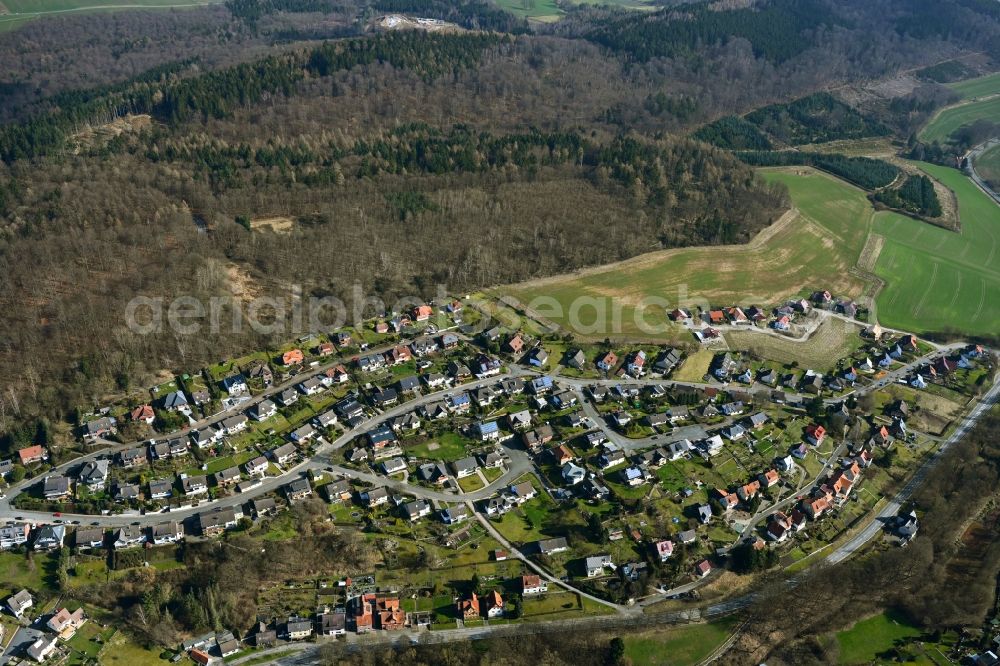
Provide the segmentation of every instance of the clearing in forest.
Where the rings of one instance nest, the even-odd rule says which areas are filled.
[[[295,221],[289,217],[279,216],[274,217],[258,218],[250,220],[250,226],[252,230],[257,231],[267,228],[276,233],[288,233],[294,228]]]

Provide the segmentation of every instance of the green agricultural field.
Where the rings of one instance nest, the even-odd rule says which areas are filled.
[[[556,5],[555,0],[497,0],[497,4],[503,9],[517,16],[544,22],[553,22],[559,20],[564,12]]]
[[[538,312],[582,335],[598,338],[616,334],[649,339],[686,339],[685,333],[664,325],[664,308],[738,302],[775,303],[822,285],[836,293],[856,297],[863,291],[864,282],[848,272],[855,266],[871,229],[872,209],[862,191],[828,175],[806,168],[760,170],[765,179],[785,184],[799,213],[768,229],[748,245],[675,249],[652,253],[591,271],[510,286],[506,291],[528,305],[535,301]],[[644,330],[636,321],[637,304],[648,304],[646,322],[661,326],[659,331]],[[603,326],[594,325],[597,308],[607,313]],[[590,304],[575,300],[587,296]],[[575,314],[580,325],[572,325]]]
[[[982,99],[978,101],[962,103],[958,105],[946,108],[933,118],[919,133],[919,138],[926,142],[944,142],[956,130],[964,126],[969,125],[978,120],[985,119],[996,121],[1000,116],[1000,95]]]
[[[985,180],[992,184],[996,188],[1000,188],[1000,144],[988,150],[975,159],[975,167],[980,176]]]
[[[877,213],[874,230],[886,238],[874,271],[888,283],[877,299],[879,321],[888,325],[918,332],[951,329],[980,334],[995,334],[1000,328],[1000,310],[994,306],[1000,301],[1000,209],[961,173],[949,168],[921,164],[921,168],[953,190],[958,197],[962,229],[958,234],[891,212]]]
[[[890,612],[886,612],[858,622],[849,629],[835,635],[840,648],[840,663],[846,665],[867,664],[873,661],[878,654],[892,648],[896,640],[920,636],[920,631],[911,625],[904,619]]]
[[[946,84],[951,88],[961,95],[963,99],[969,99],[997,93],[1000,93],[1000,72],[996,72],[988,75],[972,79]]]
[[[728,639],[736,623],[733,619],[726,619],[715,622],[639,633],[624,636],[626,657],[633,663],[660,666],[698,663]]]
[[[37,18],[65,13],[74,13],[155,8],[185,8],[202,6],[219,2],[221,0],[4,0],[3,4],[9,10],[8,14],[0,15],[0,32],[11,30]]]

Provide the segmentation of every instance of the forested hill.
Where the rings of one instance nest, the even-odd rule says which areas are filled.
[[[835,129],[868,136],[887,127],[816,91],[940,62],[964,51],[995,51],[998,29],[990,7],[976,0],[907,3],[900,0],[760,0],[683,4],[653,14],[582,8],[552,27],[531,26],[483,0],[232,0],[228,5],[170,13],[68,16],[0,35],[0,91],[12,106],[1,109],[0,184],[0,306],[0,432],[33,437],[36,416],[61,420],[76,407],[92,407],[108,391],[134,390],[162,368],[187,372],[207,361],[278,342],[243,332],[194,337],[135,336],[123,327],[124,304],[134,296],[284,295],[296,283],[309,295],[351,296],[353,285],[380,297],[430,293],[437,281],[458,290],[548,275],[666,247],[743,242],[782,213],[785,195],[755,179],[753,170],[725,150],[684,137],[708,119],[733,116],[717,129],[750,161],[774,160],[771,147],[828,138]],[[443,33],[374,31],[372,19],[388,11],[441,18],[459,27]],[[810,156],[832,169],[855,175],[863,163]],[[288,220],[279,234],[253,223],[266,216]],[[922,182],[903,190],[927,208]]]
[[[16,438],[36,436],[35,415],[60,420],[104,390],[129,390],[162,368],[188,371],[217,358],[274,344],[248,330],[187,337],[134,335],[124,325],[125,304],[136,295],[213,297],[233,292],[285,296],[291,285],[300,285],[306,295],[337,296],[349,302],[355,290],[389,300],[402,295],[432,296],[438,282],[454,292],[556,273],[673,246],[745,242],[786,209],[785,193],[756,179],[752,170],[723,151],[689,139],[617,134],[593,124],[526,126],[520,120],[540,102],[551,104],[561,98],[525,98],[521,115],[498,121],[474,111],[491,100],[475,93],[504,82],[493,71],[531,72],[521,64],[530,45],[497,33],[432,34],[405,31],[311,46],[207,72],[185,62],[102,88],[64,94],[45,112],[2,130],[0,176],[0,265],[5,285],[0,302],[8,314],[0,325],[0,361],[5,396],[17,395],[22,429],[12,429]],[[146,130],[117,133],[79,132],[88,120],[118,114],[134,119],[138,113],[151,115]],[[255,228],[255,219],[278,216],[291,221],[282,233]],[[209,233],[200,233],[194,216],[204,221]]]
[[[747,42],[755,55],[777,65],[809,51],[840,56],[850,52],[863,53],[864,41],[907,39],[911,41],[944,40],[995,50],[998,46],[997,22],[1000,18],[1000,4],[992,0],[758,0],[732,3],[700,2],[665,8],[652,14],[607,10],[597,10],[576,16],[563,31],[576,34],[640,61],[656,58],[678,58],[703,59],[707,48],[739,40]],[[863,68],[869,63],[858,62]]]

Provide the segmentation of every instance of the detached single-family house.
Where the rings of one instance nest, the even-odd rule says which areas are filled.
[[[96,490],[103,489],[106,485],[108,479],[110,462],[106,459],[99,459],[86,462],[81,469],[78,476],[78,482],[92,490]]]
[[[299,478],[289,483],[284,486],[285,495],[290,502],[304,499],[312,494],[312,489],[307,478]]]
[[[538,575],[530,574],[521,576],[521,592],[523,596],[530,596],[547,592],[548,586],[547,582]]]
[[[203,475],[196,475],[192,476],[182,475],[181,482],[182,489],[185,495],[190,496],[204,494],[208,492],[207,476]]]
[[[6,604],[8,608],[15,617],[21,618],[25,611],[33,606],[33,599],[30,594],[26,589],[22,589],[7,599]]]
[[[599,576],[603,574],[606,567],[611,565],[611,559],[610,555],[598,555],[594,556],[590,556],[585,559],[585,568],[587,577],[590,578]]]
[[[226,434],[231,436],[243,431],[248,426],[248,418],[243,414],[237,414],[222,421],[221,425],[223,430]]]
[[[265,399],[249,407],[247,412],[251,418],[257,421],[263,421],[277,414],[277,407],[275,403],[269,399]]]
[[[156,545],[162,545],[175,543],[183,539],[184,533],[180,523],[176,521],[169,521],[157,524],[151,527],[149,536],[151,541]]]

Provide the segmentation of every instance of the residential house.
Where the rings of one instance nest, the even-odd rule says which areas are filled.
[[[243,431],[248,426],[248,418],[243,414],[237,414],[223,420],[221,424],[223,433],[231,436]]]
[[[304,360],[304,353],[299,349],[293,349],[283,353],[281,356],[281,364],[285,366],[289,366],[301,364]]]
[[[217,486],[224,488],[237,483],[242,479],[241,473],[236,466],[224,469],[214,474],[214,478]]]
[[[55,652],[57,643],[57,636],[46,636],[42,635],[26,649],[26,654],[37,662],[42,663],[51,655]]]
[[[277,512],[277,502],[272,498],[261,498],[253,500],[249,504],[250,512],[254,519],[260,519],[260,518],[268,515],[272,515]]]
[[[228,508],[196,514],[196,522],[199,532],[204,536],[215,536],[227,530],[236,527],[240,519],[243,517],[242,510],[237,508]]]
[[[452,465],[456,478],[462,478],[476,474],[478,467],[478,463],[475,457],[467,457],[453,462]]]
[[[521,576],[521,592],[523,596],[531,596],[547,592],[548,586],[548,582],[537,575],[530,574]]]
[[[180,523],[176,521],[169,521],[157,524],[151,527],[149,537],[151,542],[157,545],[162,545],[175,543],[183,539],[184,533]]]
[[[317,620],[319,634],[325,636],[333,636],[344,635],[346,632],[346,612],[328,612],[319,614]]]
[[[298,453],[296,446],[292,443],[287,443],[270,451],[270,455],[273,461],[279,465],[284,465],[290,462],[296,458]]]
[[[225,378],[221,381],[221,385],[224,391],[231,395],[239,395],[247,393],[249,389],[246,379],[242,374],[235,374]]]
[[[110,434],[115,434],[117,431],[117,421],[112,417],[105,416],[88,422],[84,425],[84,438],[89,441],[93,441]]]
[[[585,355],[581,349],[574,349],[569,351],[568,350],[565,360],[565,364],[570,367],[580,370],[584,368],[586,364],[586,359]]]
[[[312,489],[307,478],[299,478],[285,485],[284,490],[287,499],[292,502],[304,499],[312,494]]]
[[[70,481],[67,477],[60,475],[48,475],[44,477],[42,484],[43,490],[43,497],[47,500],[60,500],[68,498],[71,493],[71,485]]]
[[[527,358],[530,365],[541,368],[545,366],[548,362],[549,356],[545,349],[539,346],[532,349],[528,354]]]
[[[633,466],[622,470],[620,474],[623,482],[628,486],[633,487],[641,485],[647,481],[642,470]]]
[[[486,614],[487,618],[493,619],[502,617],[504,613],[504,601],[500,593],[495,590],[493,590],[485,596]]]
[[[193,476],[181,475],[181,487],[185,495],[190,496],[203,494],[207,494],[208,490],[207,477],[204,475],[195,475]]]
[[[317,433],[314,427],[310,423],[306,423],[295,430],[289,435],[290,440],[298,444],[302,444],[312,439]]]
[[[365,490],[359,493],[359,497],[362,503],[369,508],[373,508],[380,505],[388,503],[389,497],[388,491],[383,487],[376,488]]]
[[[603,574],[606,567],[612,564],[610,555],[597,555],[595,556],[590,556],[585,559],[585,569],[587,577],[591,578],[599,576]]]
[[[447,480],[448,476],[447,471],[442,463],[438,462],[433,462],[422,465],[418,468],[418,475],[420,479],[431,483],[442,484]]]
[[[694,448],[691,442],[685,438],[681,440],[672,442],[668,445],[667,450],[671,461],[677,460],[689,454]]]
[[[456,524],[465,521],[469,516],[468,508],[462,504],[458,504],[440,511],[440,515],[443,522],[448,525]]]
[[[142,422],[148,425],[152,425],[155,419],[155,414],[152,406],[148,404],[144,404],[136,407],[130,412],[129,417],[133,422]]]
[[[517,504],[522,504],[532,499],[537,496],[537,491],[534,486],[530,481],[525,481],[519,484],[513,485],[509,488],[509,492]]]
[[[173,481],[169,479],[151,479],[148,484],[149,488],[149,498],[152,500],[160,500],[169,498],[172,494]]]
[[[530,428],[532,421],[530,410],[525,410],[514,412],[507,415],[507,420],[509,427],[513,430],[518,431]]]
[[[712,567],[710,563],[707,559],[703,559],[695,565],[694,569],[695,571],[695,575],[700,578],[703,578],[711,573]]]
[[[660,352],[653,366],[653,371],[657,373],[665,375],[672,371],[680,362],[681,358],[680,354],[676,349],[668,348]]]
[[[138,499],[140,495],[140,489],[138,484],[117,482],[113,487],[112,492],[112,497],[118,502],[125,502]]]
[[[6,604],[8,608],[15,617],[21,618],[26,611],[33,606],[33,599],[30,594],[26,589],[22,589],[7,599]]]
[[[526,343],[520,333],[516,333],[504,345],[506,350],[515,355],[521,354]]]
[[[487,422],[479,422],[474,425],[474,429],[479,438],[483,441],[494,441],[500,439],[501,433],[498,423],[495,421],[489,421]]]
[[[559,538],[545,539],[534,542],[535,549],[541,554],[548,555],[566,551],[569,549],[568,543],[565,537],[557,537]]]
[[[122,467],[127,468],[132,468],[142,464],[146,463],[147,459],[146,451],[140,447],[135,447],[122,451],[119,456]]]
[[[179,411],[188,407],[188,399],[182,391],[175,391],[170,393],[169,393],[163,398],[162,403],[163,408],[168,411]]]
[[[569,485],[575,485],[583,481],[586,477],[587,473],[585,469],[570,461],[563,464],[562,469],[562,476],[565,482]]]
[[[430,503],[422,499],[407,503],[402,506],[403,515],[410,521],[413,522],[431,514],[432,508]]]
[[[12,548],[26,544],[29,538],[29,525],[25,523],[9,522],[0,527],[0,550],[8,550]]]
[[[472,395],[473,399],[480,408],[484,408],[490,406],[496,397],[496,393],[490,386],[484,386],[473,390]]]
[[[770,469],[763,472],[758,475],[758,481],[763,489],[768,489],[780,482],[780,475],[776,469]]]
[[[43,525],[38,529],[33,546],[34,550],[54,550],[62,547],[65,537],[66,527],[60,523],[55,525]]]
[[[313,633],[313,624],[309,619],[293,616],[288,618],[284,624],[281,634],[289,641],[303,640],[309,638]]]
[[[92,490],[104,489],[108,479],[110,462],[106,459],[99,459],[86,462],[81,469],[78,476],[78,482]]]
[[[619,449],[612,450],[607,450],[599,456],[597,462],[603,470],[624,463],[626,459],[625,453]]]
[[[34,445],[17,450],[17,451],[21,466],[27,466],[42,461],[47,460],[48,455],[45,449],[40,445]]]
[[[460,617],[464,619],[477,619],[480,615],[480,606],[478,597],[475,592],[471,592],[469,598],[460,599],[457,603],[457,611]]]
[[[395,457],[382,461],[382,469],[385,474],[390,475],[400,473],[407,470],[407,464],[401,457]]]
[[[671,557],[674,547],[673,541],[669,540],[662,540],[654,543],[654,551],[660,562],[665,562]]]
[[[595,363],[597,368],[605,372],[609,372],[618,364],[618,357],[613,351],[609,351],[599,356]]]
[[[222,435],[222,431],[207,427],[202,429],[192,431],[190,438],[192,443],[199,449],[203,449],[219,441]]]
[[[688,529],[690,530],[685,530],[678,533],[678,540],[683,544],[687,545],[693,543],[697,541],[697,531],[693,529]]]
[[[804,433],[805,438],[812,446],[819,446],[824,441],[826,434],[826,430],[822,425],[814,424],[810,424],[805,428]]]
[[[346,502],[350,501],[352,493],[350,483],[345,479],[334,481],[322,486],[324,492],[329,502]]]
[[[112,534],[112,542],[116,550],[125,549],[139,546],[145,542],[145,536],[140,528],[135,526],[123,526],[114,530]]]

